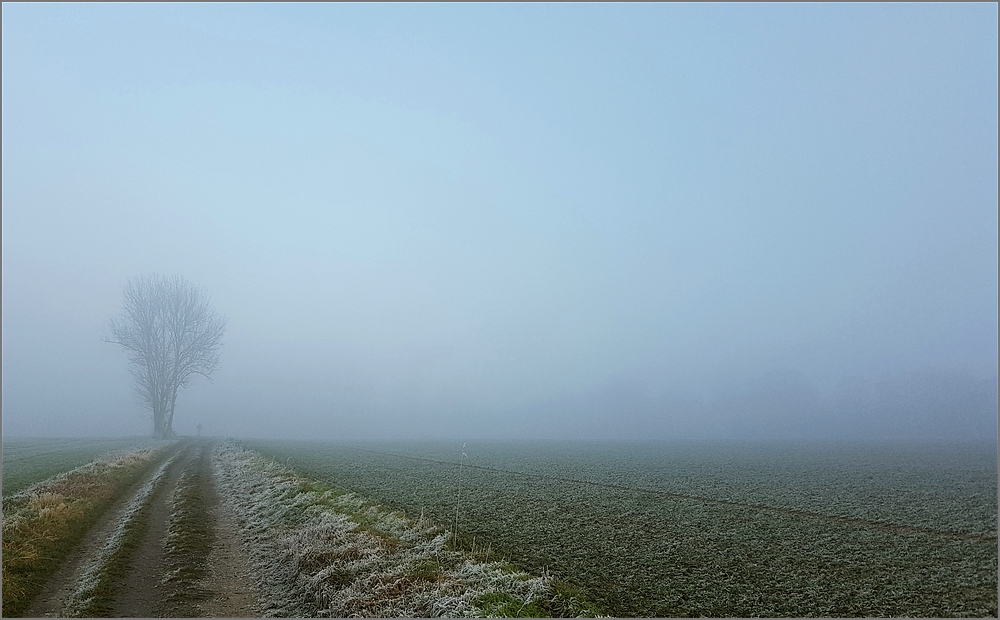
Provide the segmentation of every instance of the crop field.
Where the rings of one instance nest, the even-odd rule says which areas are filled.
[[[153,446],[158,443],[151,439],[142,437],[120,438],[64,439],[47,438],[28,439],[24,438],[12,439],[4,439],[2,445],[2,490],[4,495],[12,494],[56,474],[70,470],[107,453]]]
[[[245,444],[298,471],[410,515],[457,528],[462,546],[490,552],[529,572],[550,574],[582,589],[607,614],[625,616],[997,616],[997,446],[876,446],[816,445],[747,447],[562,443],[468,444],[464,461],[460,443],[337,443],[254,441]]]

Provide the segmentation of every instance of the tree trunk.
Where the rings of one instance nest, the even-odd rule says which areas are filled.
[[[164,413],[160,407],[154,407],[153,414],[153,419],[154,427],[153,436],[157,438],[162,438],[164,435]]]
[[[174,415],[175,406],[177,394],[177,388],[174,388],[172,394],[164,430],[166,436],[168,437],[173,435],[172,427],[172,423]]]

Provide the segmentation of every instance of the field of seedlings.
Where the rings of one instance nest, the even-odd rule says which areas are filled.
[[[549,574],[579,587],[609,615],[630,616],[997,616],[997,457],[996,446],[874,446],[818,445],[741,447],[575,443],[467,444],[463,460],[461,444],[267,442],[246,443],[285,466],[385,505],[456,529],[465,548],[489,551],[530,572]]]
[[[2,445],[2,490],[4,495],[12,494],[56,474],[64,472],[89,462],[99,456],[113,452],[157,446],[157,441],[143,437],[126,437],[122,438],[60,439],[29,438],[4,439]]]

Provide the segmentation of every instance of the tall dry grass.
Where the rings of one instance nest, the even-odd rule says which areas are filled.
[[[467,456],[466,451],[466,443],[463,443],[458,478],[458,484],[456,498],[456,506],[453,533],[453,539],[457,542],[459,535],[459,524],[461,501],[462,479],[462,475],[464,472],[464,461]]]
[[[138,480],[170,446],[166,444],[158,448],[148,448],[110,455],[36,484],[14,495],[3,498],[2,538],[2,612],[5,617],[21,615],[67,554],[118,496]]]

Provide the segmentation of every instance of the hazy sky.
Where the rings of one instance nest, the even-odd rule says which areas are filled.
[[[237,436],[672,438],[836,437],[997,438],[997,4],[957,5],[452,5],[2,5],[3,432],[11,435],[146,434],[152,425],[133,394],[123,352],[99,340],[120,307],[122,282],[139,273],[179,274],[205,289],[230,324],[216,382],[198,381],[179,396],[175,429]]]

